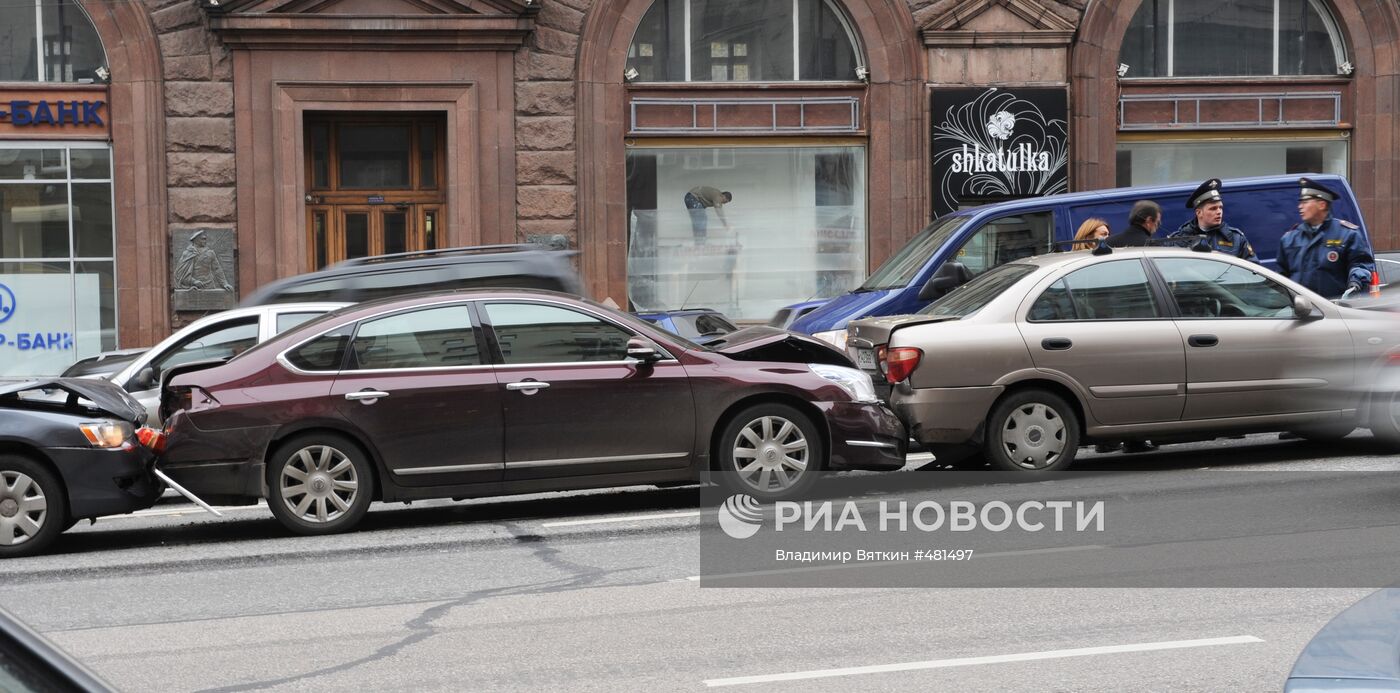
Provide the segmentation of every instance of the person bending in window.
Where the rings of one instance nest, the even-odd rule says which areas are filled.
[[[713,208],[716,214],[727,230],[732,229],[725,216],[723,210],[724,205],[732,201],[733,197],[729,191],[721,191],[713,187],[701,185],[693,188],[684,195],[684,203],[690,214],[694,238],[697,245],[705,243],[707,238],[708,216],[708,209]]]

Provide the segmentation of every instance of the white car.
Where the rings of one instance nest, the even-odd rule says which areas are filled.
[[[315,303],[292,303],[238,308],[203,317],[178,331],[149,350],[114,374],[105,377],[125,389],[144,405],[148,413],[148,425],[159,426],[159,385],[163,371],[179,364],[200,360],[232,357],[253,346],[293,327],[349,304],[319,302]]]

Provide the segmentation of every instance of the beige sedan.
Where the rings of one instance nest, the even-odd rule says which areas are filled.
[[[1221,254],[1170,248],[1132,248],[1097,256],[1085,250],[1029,258],[992,268],[916,315],[853,321],[847,331],[852,360],[892,386],[888,401],[914,437],[945,461],[956,462],[980,452],[995,469],[1048,470],[1068,468],[1081,444],[1142,439],[1176,443],[1252,432],[1291,431],[1307,439],[1338,439],[1359,427],[1400,445],[1400,399],[1396,396],[1400,357],[1400,319],[1394,314],[1341,307],[1260,266]]]

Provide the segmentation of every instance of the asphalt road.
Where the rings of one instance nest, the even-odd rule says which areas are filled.
[[[696,488],[639,489],[376,507],[356,533],[318,538],[289,537],[262,507],[229,510],[222,520],[177,503],[72,529],[49,555],[0,562],[0,603],[124,690],[706,690],[1191,691],[1278,690],[1300,649],[1333,615],[1371,592],[1372,588],[1212,589],[1205,588],[783,589],[701,587]],[[1087,455],[1080,468],[1139,471],[1143,488],[1164,486],[1187,470],[1374,470],[1400,467],[1385,451],[1360,434],[1330,447],[1266,437],[1169,447],[1145,455]],[[1307,490],[1277,483],[1276,493],[1293,498]],[[936,475],[906,470],[914,487]]]

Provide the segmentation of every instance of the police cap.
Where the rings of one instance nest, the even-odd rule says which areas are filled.
[[[1195,209],[1208,202],[1221,201],[1222,197],[1220,193],[1221,182],[1220,179],[1212,178],[1201,184],[1192,194],[1188,199],[1186,206],[1191,209]]]
[[[1299,180],[1300,190],[1299,200],[1316,199],[1331,203],[1335,201],[1340,197],[1337,193],[1318,182],[1307,178],[1302,178]]]

